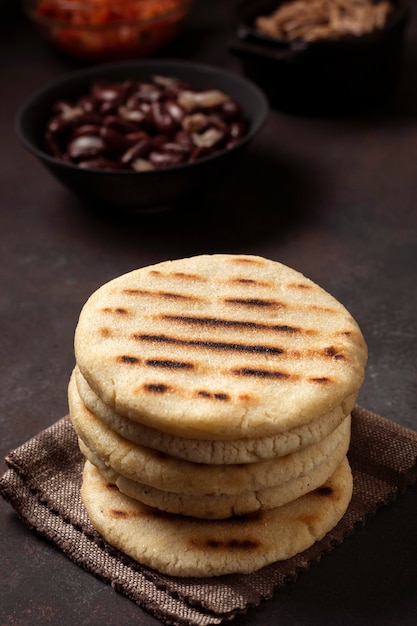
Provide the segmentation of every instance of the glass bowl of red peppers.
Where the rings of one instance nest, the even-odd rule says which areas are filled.
[[[26,14],[50,43],[64,53],[77,59],[91,63],[148,57],[163,47],[179,34],[191,9],[192,0],[24,0],[24,7]]]

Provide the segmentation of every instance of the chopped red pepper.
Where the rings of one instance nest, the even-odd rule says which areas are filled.
[[[82,0],[40,0],[35,9],[44,29],[48,28],[48,37],[63,50],[73,55],[91,60],[99,60],[125,57],[130,55],[143,56],[150,54],[172,39],[177,32],[188,12],[190,2],[179,0]],[[52,25],[48,27],[42,22],[42,17],[52,21]]]

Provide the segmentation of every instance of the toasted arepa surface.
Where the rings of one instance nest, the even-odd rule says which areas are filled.
[[[247,514],[263,509],[268,509],[283,505],[321,486],[333,473],[346,455],[349,445],[349,438],[345,437],[338,445],[331,456],[315,467],[306,475],[302,475],[272,487],[234,495],[202,496],[196,496],[169,492],[156,489],[121,476],[117,476],[116,483],[121,492],[150,506],[173,513],[206,519],[223,519],[237,515]]]
[[[366,344],[357,323],[343,305],[323,289],[297,271],[279,263],[256,256],[215,254],[164,262],[132,271],[105,284],[92,294],[83,307],[76,327],[74,344],[77,364],[86,381],[105,404],[124,417],[177,436],[200,439],[220,440],[268,436],[305,424],[351,401],[363,381],[367,357]]]
[[[348,445],[350,438],[351,417],[349,416],[328,436],[316,443],[287,455],[255,463],[218,465],[191,462],[176,458],[148,447],[133,443],[116,433],[84,406],[82,402],[76,394],[69,394],[70,416],[77,435],[84,443],[104,464],[125,477],[163,491],[199,496],[235,495],[276,486],[280,484],[301,476],[307,476],[316,468],[332,456],[340,445]],[[70,386],[75,384],[72,378]]]
[[[235,440],[208,440],[179,437],[139,423],[119,415],[110,407],[104,404],[88,384],[76,366],[73,375],[75,383],[70,385],[69,392],[77,396],[76,403],[81,399],[85,406],[104,422],[107,426],[126,439],[155,449],[175,457],[198,463],[219,464],[251,463],[286,455],[319,441],[331,433],[346,417],[354,407],[356,396],[342,406],[337,407],[330,412],[304,425],[267,437],[252,438],[248,437]]]
[[[330,479],[319,488],[283,506],[246,515],[233,517],[226,520],[204,520],[163,512],[122,494],[116,486],[103,477],[94,465],[86,461],[83,476],[81,495],[92,524],[110,544],[139,562],[169,575],[189,577],[205,577],[236,573],[250,573],[273,562],[290,558],[324,537],[342,518],[349,504],[352,494],[352,475],[346,456]]]

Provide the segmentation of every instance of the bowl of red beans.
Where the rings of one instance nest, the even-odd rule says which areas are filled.
[[[44,38],[56,49],[73,58],[90,63],[117,61],[150,56],[166,45],[178,35],[184,26],[192,5],[192,0],[24,0],[23,5],[26,14]]]
[[[150,59],[99,65],[71,73],[50,82],[33,94],[16,115],[16,131],[22,145],[46,167],[50,174],[67,188],[90,203],[100,207],[145,212],[160,211],[188,201],[220,185],[231,170],[236,167],[250,144],[261,130],[269,112],[268,100],[258,86],[238,74],[207,64],[178,60]]]

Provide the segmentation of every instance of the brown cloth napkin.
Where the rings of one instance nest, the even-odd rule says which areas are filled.
[[[79,491],[83,461],[68,415],[9,454],[6,460],[9,468],[0,480],[0,492],[29,526],[48,539],[75,562],[124,594],[165,624],[179,626],[201,626],[220,624],[271,597],[277,589],[296,579],[298,572],[305,570],[349,536],[382,506],[393,500],[409,486],[417,481],[417,433],[385,419],[361,407],[356,407],[352,416],[352,435],[349,457],[354,477],[354,493],[350,506],[341,522],[320,541],[304,552],[288,560],[270,565],[250,575],[229,575],[211,579],[177,578],[163,575],[154,570],[140,565],[108,545],[92,527],[80,498]]]

